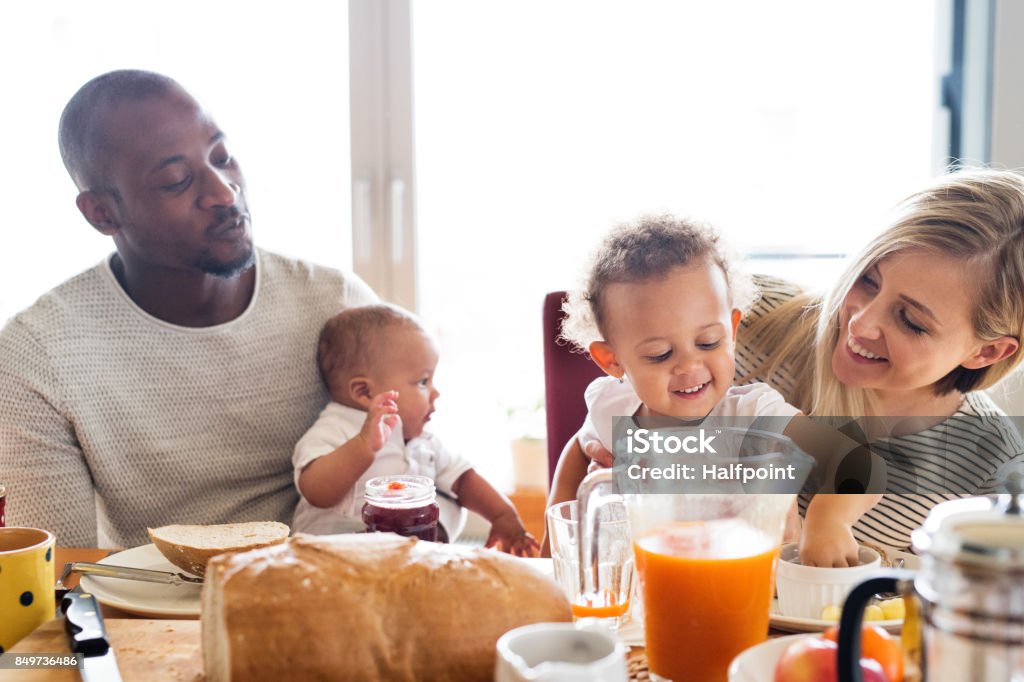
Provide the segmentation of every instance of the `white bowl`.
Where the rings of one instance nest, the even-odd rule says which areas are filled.
[[[860,565],[840,568],[806,566],[796,563],[798,546],[793,542],[781,548],[776,580],[779,611],[785,616],[796,618],[820,619],[823,609],[830,605],[842,606],[848,593],[855,586],[878,571],[881,564],[881,557],[877,551],[861,545],[859,553]]]
[[[779,659],[788,647],[798,641],[816,635],[804,634],[799,634],[782,637],[773,638],[745,650],[733,659],[728,669],[728,682],[772,682],[774,678],[774,671]]]

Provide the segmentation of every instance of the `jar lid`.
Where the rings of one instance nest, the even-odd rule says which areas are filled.
[[[991,495],[950,501],[937,505],[929,515],[923,527],[912,532],[912,543],[915,553],[958,563],[983,564],[997,570],[1017,568],[1024,568],[1024,519],[1017,495]]]
[[[407,507],[432,502],[435,497],[435,487],[434,482],[430,477],[413,475],[392,475],[378,477],[368,480],[365,486],[365,497],[367,501],[377,505],[396,507]]]

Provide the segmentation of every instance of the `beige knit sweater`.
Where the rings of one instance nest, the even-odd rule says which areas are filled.
[[[375,300],[374,294],[359,278],[260,251],[258,255],[255,294],[246,311],[232,322],[206,328],[184,328],[155,319],[135,305],[116,282],[108,259],[54,289],[8,322],[0,333],[0,481],[8,488],[7,524],[42,527],[54,531],[60,546],[130,547],[148,542],[145,527],[176,523],[219,523],[250,520],[290,520],[297,498],[291,471],[291,449],[328,401],[315,362],[317,334],[327,318],[342,308]]]

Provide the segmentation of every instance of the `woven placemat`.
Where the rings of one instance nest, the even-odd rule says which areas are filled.
[[[627,670],[630,682],[648,682],[651,680],[645,650],[641,647],[632,647],[627,656]]]

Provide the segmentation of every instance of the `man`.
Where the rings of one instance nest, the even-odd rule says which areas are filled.
[[[315,362],[317,334],[324,321],[342,308],[376,300],[371,290],[358,278],[254,249],[242,173],[216,123],[178,83],[162,75],[140,71],[116,71],[94,78],[72,97],[61,118],[59,140],[63,161],[78,189],[77,206],[94,229],[114,239],[115,254],[44,295],[34,305],[12,318],[0,333],[0,473],[9,493],[8,524],[39,526],[54,531],[61,546],[132,546],[147,543],[146,527],[175,523],[219,523],[249,520],[289,520],[297,500],[290,461],[294,444],[328,401]]]

